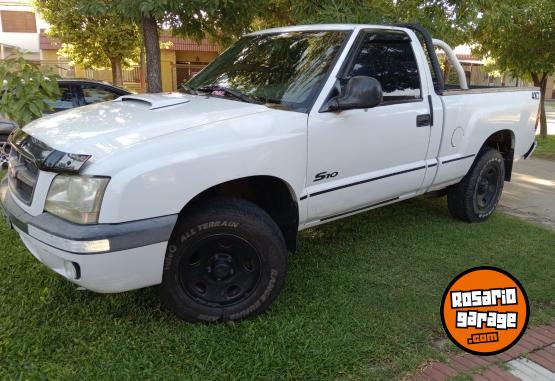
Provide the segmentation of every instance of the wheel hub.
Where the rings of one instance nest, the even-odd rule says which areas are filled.
[[[258,253],[250,243],[237,236],[226,234],[215,234],[201,240],[185,253],[181,261],[180,281],[185,292],[199,303],[213,307],[223,307],[238,303],[250,296],[260,279],[261,262]]]
[[[491,166],[485,170],[479,179],[476,190],[476,201],[477,205],[480,210],[486,210],[490,208],[492,204],[496,200],[498,191],[499,173],[495,167]]]
[[[207,268],[207,272],[212,275],[215,280],[219,281],[224,280],[232,276],[235,272],[233,265],[233,259],[231,255],[225,254],[216,254],[211,258],[209,267]]]

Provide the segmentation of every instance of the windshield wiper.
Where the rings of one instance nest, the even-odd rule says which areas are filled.
[[[210,86],[205,86],[194,89],[193,90],[197,92],[209,92],[220,91],[235,98],[244,102],[256,104],[261,104],[264,102],[261,102],[252,97],[237,90],[224,87],[215,85],[208,85]]]

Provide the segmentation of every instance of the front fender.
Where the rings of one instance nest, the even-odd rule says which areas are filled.
[[[112,176],[104,197],[99,221],[105,224],[144,219],[179,213],[190,200],[205,190],[225,182],[251,176],[273,176],[287,183],[298,198],[305,184],[306,164],[307,115],[301,113],[273,110],[267,112],[190,129],[180,133],[164,137],[93,164],[87,168],[87,174],[100,174]]]

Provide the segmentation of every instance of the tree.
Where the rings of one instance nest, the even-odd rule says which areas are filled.
[[[440,38],[453,45],[463,43],[468,35],[465,26],[469,21],[462,17],[468,14],[458,15],[457,10],[458,5],[455,0],[395,0],[385,0],[363,1],[359,0],[309,1],[275,0],[273,4],[273,11],[283,15],[281,21],[286,17],[289,24],[321,23],[361,23],[365,24],[418,23],[427,28],[434,37]],[[271,17],[263,15],[270,24],[277,21]]]
[[[193,0],[185,2],[177,0],[123,0],[111,2],[104,0],[79,0],[76,2],[83,13],[97,16],[113,12],[128,20],[141,24],[147,60],[147,74],[148,92],[158,92],[162,90],[160,70],[159,27],[163,26],[172,30],[174,34],[198,40],[208,36],[213,40],[225,45],[254,28],[300,23],[347,22],[370,23],[419,22],[430,29],[433,34],[453,44],[462,42],[465,29],[457,24],[466,21],[456,15],[456,7],[447,0],[378,0],[372,1],[350,0],[304,1],[282,0],[248,0],[244,1],[230,0],[224,2],[216,0]]]
[[[119,13],[108,11],[100,15],[85,14],[75,0],[38,0],[33,3],[41,15],[51,26],[48,32],[50,36],[57,38],[64,44],[60,53],[86,68],[112,67],[112,82],[116,85],[123,85],[122,67],[137,61],[140,44],[140,34],[136,25],[132,22],[123,20]],[[102,0],[103,3],[111,4],[111,0]]]
[[[475,51],[483,56],[489,57],[495,61],[496,68],[502,72],[508,72],[514,77],[532,79],[535,86],[541,88],[541,103],[539,116],[540,124],[540,133],[543,138],[547,136],[547,122],[545,108],[545,100],[548,77],[555,73],[555,0],[521,0],[517,1],[503,0],[475,0],[467,3],[468,11],[477,15],[475,26],[472,30],[472,37],[477,46]]]
[[[0,102],[0,113],[15,121],[21,127],[33,120],[42,116],[43,111],[51,108],[49,101],[52,101],[60,95],[59,89],[56,80],[59,77],[51,72],[42,70],[38,65],[26,60],[19,54],[7,58],[0,63]]]
[[[163,26],[171,30],[176,35],[197,40],[208,37],[217,42],[228,43],[250,29],[254,19],[263,12],[267,10],[265,1],[247,0],[229,0],[225,1],[213,0],[193,0],[184,2],[177,0],[122,0],[110,2],[103,0],[81,0],[75,2],[83,13],[97,16],[114,13],[127,20],[141,25],[146,56],[147,72],[147,87],[149,92],[162,92],[159,37],[159,28]]]

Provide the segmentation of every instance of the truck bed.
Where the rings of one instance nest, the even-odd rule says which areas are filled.
[[[443,96],[474,94],[496,93],[515,92],[522,92],[539,91],[539,88],[531,87],[516,87],[484,86],[472,86],[468,89],[461,89],[456,85],[446,85],[443,94]]]

